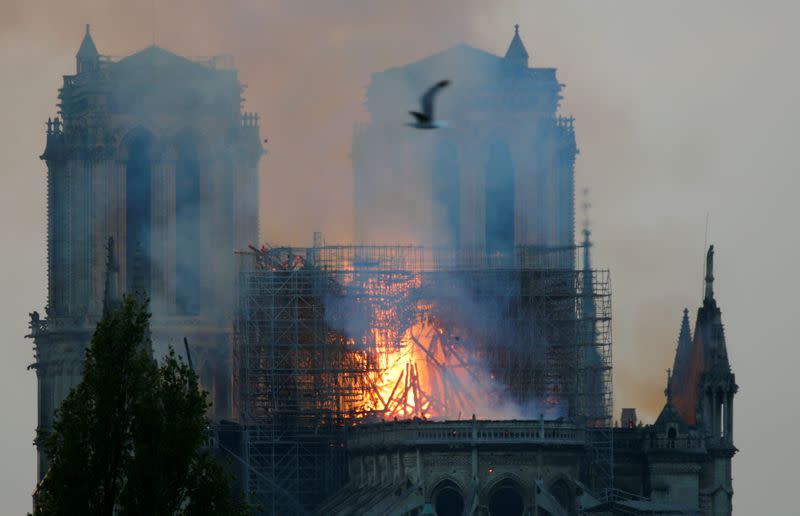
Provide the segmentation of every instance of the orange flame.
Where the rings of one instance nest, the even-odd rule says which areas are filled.
[[[450,335],[438,320],[430,314],[430,307],[420,301],[413,305],[416,310],[415,320],[405,329],[397,329],[399,306],[395,303],[377,303],[373,306],[373,325],[367,338],[369,351],[375,366],[367,379],[367,394],[363,411],[385,418],[455,418],[468,413],[477,398],[477,376],[472,367],[473,361],[458,336]],[[386,292],[389,297],[401,297],[421,282],[418,276],[391,286]],[[371,286],[386,290],[387,284]],[[388,299],[379,296],[379,301]]]

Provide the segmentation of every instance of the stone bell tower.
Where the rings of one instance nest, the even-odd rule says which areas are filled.
[[[356,239],[364,242],[411,241],[427,246],[457,248],[468,254],[479,251],[498,260],[517,247],[547,248],[551,251],[568,249],[556,266],[571,269],[574,265],[574,167],[578,152],[573,118],[563,116],[560,107],[564,85],[557,78],[555,68],[532,66],[517,25],[504,57],[461,44],[415,62],[373,74],[367,92],[366,106],[371,120],[355,128],[352,153],[354,176],[354,227]],[[418,104],[419,95],[438,80],[448,78],[454,83],[437,97],[436,117],[448,122],[446,131],[414,131],[405,126],[402,115]]]
[[[84,352],[103,309],[109,237],[113,238],[117,258],[114,272],[121,292],[132,291],[135,281],[151,299],[153,347],[157,358],[171,345],[182,350],[182,338],[187,337],[202,387],[210,393],[213,417],[226,418],[230,409],[231,316],[235,298],[236,250],[258,242],[258,163],[262,153],[258,115],[241,112],[243,87],[227,57],[192,61],[154,45],[118,61],[99,55],[88,26],[76,57],[77,73],[64,76],[59,93],[58,116],[48,121],[46,147],[41,159],[47,164],[47,232],[48,304],[45,317],[31,313],[31,335],[34,339],[38,382],[38,429],[52,429],[54,411],[73,386],[80,382]],[[44,475],[46,460],[40,453],[39,476]]]
[[[702,507],[711,515],[728,516],[732,513],[733,490],[731,461],[737,450],[733,440],[733,412],[734,398],[738,388],[730,365],[720,311],[713,293],[713,268],[714,246],[710,246],[707,255],[704,303],[698,311],[694,336],[696,356],[692,358],[702,366],[697,387],[698,399],[696,406],[696,417],[704,431],[709,458],[700,475],[706,481],[701,492]]]

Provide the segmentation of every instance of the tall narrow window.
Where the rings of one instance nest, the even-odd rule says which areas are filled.
[[[460,174],[456,149],[450,143],[443,143],[438,146],[432,178],[432,188],[434,227],[436,231],[436,237],[443,246],[459,247],[460,241]]]
[[[491,145],[485,171],[485,234],[486,250],[489,255],[500,255],[510,258],[513,249],[515,232],[514,179],[514,174],[510,151],[507,145],[501,141],[496,141]]]
[[[149,292],[151,272],[151,165],[150,155],[154,141],[148,132],[142,130],[133,134],[129,139],[127,151],[126,174],[126,228],[125,251],[126,285],[129,292],[137,288],[142,288]]]
[[[201,234],[200,164],[197,146],[195,140],[187,136],[180,139],[177,146],[175,219],[176,237],[176,291],[175,296],[177,313],[185,315],[198,314],[202,295],[200,287],[202,257]]]

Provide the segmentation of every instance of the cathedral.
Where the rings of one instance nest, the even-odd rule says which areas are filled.
[[[613,487],[601,492],[587,488],[585,481],[587,430],[571,421],[516,421],[405,421],[360,427],[350,435],[348,444],[350,481],[318,510],[317,515],[382,514],[456,516],[536,515],[541,516],[602,515],[731,515],[733,494],[731,460],[734,454],[732,406],[737,387],[728,362],[719,310],[712,292],[710,257],[704,299],[698,313],[693,340],[685,314],[678,346],[686,345],[706,363],[698,369],[698,383],[687,385],[679,381],[679,369],[668,377],[663,408],[653,425],[637,424],[634,409],[623,409],[619,427],[613,428]],[[699,400],[692,410],[692,424],[683,410],[687,390]],[[687,366],[676,358],[676,368]]]
[[[183,338],[187,338],[203,388],[210,392],[214,417],[227,417],[230,407],[230,319],[235,297],[236,262],[233,251],[258,242],[258,163],[263,151],[260,141],[258,115],[241,112],[243,86],[227,59],[189,60],[155,45],[116,61],[100,54],[87,27],[76,57],[76,74],[65,75],[58,96],[58,116],[47,121],[46,147],[41,157],[47,167],[47,263],[48,289],[46,315],[31,314],[38,384],[38,429],[50,430],[54,411],[80,378],[84,353],[103,310],[109,237],[113,245],[120,292],[142,288],[151,300],[153,343],[158,356],[170,345],[181,350]],[[46,458],[40,453],[39,476],[46,470]]]
[[[151,301],[153,350],[157,357],[186,340],[203,388],[210,392],[211,445],[223,458],[250,501],[268,514],[451,516],[550,516],[638,514],[732,515],[733,403],[738,387],[729,361],[721,312],[714,294],[714,247],[707,251],[704,294],[693,328],[685,309],[673,367],[667,378],[663,410],[651,425],[638,422],[635,409],[625,407],[615,423],[612,418],[609,285],[591,267],[588,228],[580,245],[575,245],[574,168],[577,152],[573,119],[558,114],[563,87],[554,68],[530,67],[530,56],[517,27],[504,57],[462,44],[413,63],[374,74],[366,96],[371,121],[355,128],[353,142],[355,238],[368,242],[410,240],[434,249],[433,260],[422,259],[421,246],[324,246],[317,237],[313,247],[256,250],[254,272],[233,255],[258,241],[258,163],[263,154],[258,115],[242,112],[242,86],[228,58],[187,59],[154,45],[120,60],[100,55],[87,26],[76,57],[76,74],[63,76],[56,117],[48,120],[43,160],[47,169],[47,304],[44,315],[30,313],[38,389],[38,430],[51,430],[55,409],[81,377],[84,354],[98,320],[120,292],[145,292]],[[403,384],[411,404],[420,399],[423,362],[406,364],[394,388],[377,393],[363,386],[382,372],[375,368],[360,376],[342,356],[361,357],[366,340],[352,352],[347,334],[331,326],[333,297],[359,282],[368,286],[356,300],[377,299],[375,313],[387,320],[387,299],[400,299],[387,288],[402,283],[412,293],[419,280],[465,278],[486,297],[525,299],[511,308],[517,318],[496,309],[496,325],[477,336],[486,337],[507,322],[531,319],[559,343],[527,356],[542,372],[542,384],[524,393],[547,394],[545,402],[570,408],[495,419],[480,413],[427,417],[423,411],[391,417],[389,410],[356,413],[368,395],[390,399]],[[403,118],[425,88],[446,77],[454,84],[442,94],[436,116],[447,123],[437,132],[408,129]],[[417,327],[434,324],[437,314],[409,293],[406,311]],[[436,345],[465,346],[466,336],[437,326]],[[511,382],[534,385],[532,369],[508,359],[515,374]],[[484,278],[513,278],[505,291],[483,289]],[[570,365],[551,384],[550,362]],[[356,326],[353,307],[350,303],[337,314]],[[39,478],[47,472],[47,456],[39,452]],[[246,292],[251,278],[262,281],[261,291]],[[251,367],[247,354],[268,358]],[[325,385],[348,389],[344,399]],[[568,400],[566,377],[576,382]],[[328,370],[315,362],[324,354]]]

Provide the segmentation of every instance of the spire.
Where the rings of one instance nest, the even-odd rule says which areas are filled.
[[[142,255],[143,252],[142,247],[140,242],[137,242],[134,252],[131,284],[132,290],[132,294],[143,300],[147,298],[147,287],[145,279],[144,258]]]
[[[654,426],[662,429],[666,428],[668,424],[673,423],[677,424],[682,430],[686,430],[686,422],[679,412],[673,404],[672,382],[673,376],[672,372],[668,368],[667,373],[667,381],[664,393],[666,397],[666,402],[655,423]]]
[[[667,369],[667,379],[665,391],[664,391],[667,398],[667,404],[672,406],[672,371],[669,369]]]
[[[692,339],[689,317],[689,312],[688,308],[684,308],[683,312],[683,316],[682,320],[681,327],[678,339],[678,345],[679,349],[682,345],[687,346],[687,347],[691,345]]]
[[[590,221],[589,220],[589,209],[591,205],[588,200],[589,191],[588,188],[584,188],[583,191],[584,200],[582,206],[584,214],[583,230],[582,231],[584,238],[582,246],[583,248],[584,270],[591,270],[590,259],[590,249],[592,245],[590,239],[591,232],[589,228]]]
[[[706,257],[706,263],[705,286],[705,295],[704,300],[709,301],[713,300],[713,283],[714,279],[713,272],[713,266],[714,246],[710,244]]]
[[[707,396],[702,395],[710,386],[729,385],[733,392],[737,389],[728,358],[724,328],[719,307],[713,293],[713,268],[714,248],[712,244],[706,253],[705,290],[703,302],[697,312],[693,336],[688,329],[688,315],[685,311],[676,356],[673,382],[675,406],[687,422],[692,425],[700,421],[707,425],[715,416],[709,412]]]
[[[682,376],[688,364],[692,346],[692,335],[690,327],[689,312],[687,308],[684,308],[682,320],[678,338],[675,358],[673,366],[673,375],[678,375],[678,381],[682,381]]]
[[[119,269],[115,254],[115,245],[113,237],[109,237],[107,245],[107,253],[106,270],[105,287],[103,305],[103,313],[107,314],[117,309],[120,305],[118,282]]]
[[[585,299],[585,315],[588,315],[594,319],[595,314],[594,297],[594,292],[592,280],[593,278],[591,266],[591,260],[590,251],[593,244],[590,240],[591,232],[588,227],[588,219],[583,230],[584,239],[582,243],[583,253],[583,274],[582,278],[583,282],[582,288]]]
[[[597,309],[595,302],[595,296],[593,280],[594,276],[591,266],[591,248],[593,244],[590,240],[591,232],[589,228],[589,209],[591,205],[588,201],[589,190],[585,187],[582,192],[584,199],[582,205],[584,215],[583,240],[582,244],[583,254],[583,263],[581,292],[582,296],[581,303],[581,315],[584,320],[586,334],[585,335],[586,342],[591,344],[591,352],[588,358],[589,362],[593,365],[599,365],[600,357],[594,350],[597,339],[596,327]]]
[[[528,66],[529,55],[519,35],[519,25],[515,24],[515,34],[505,55],[505,59],[515,64],[522,65],[526,67]]]
[[[688,391],[694,389],[694,385],[689,386],[689,379],[692,372],[692,366],[693,338],[690,325],[688,308],[684,308],[677,344],[674,361],[669,383],[670,397],[676,390],[678,399],[677,404],[679,410],[683,413],[690,413],[693,409],[694,397],[693,393]],[[684,401],[688,399],[692,401]]]
[[[590,241],[591,232],[589,228],[589,210],[591,206],[588,200],[589,190],[585,187],[582,192],[584,199],[582,205],[584,216],[583,228],[582,232],[584,237],[582,244],[583,254],[583,294],[585,298],[584,314],[594,319],[595,315],[594,296],[593,288],[590,251],[593,244]]]
[[[86,23],[86,29],[85,34],[77,54],[76,53],[76,57],[81,58],[95,58],[99,56],[98,52],[91,36],[90,29],[90,25]]]
[[[79,49],[76,55],[77,67],[77,73],[81,73],[95,69],[99,59],[99,54],[91,36],[90,29],[90,25],[86,23],[86,31]]]

